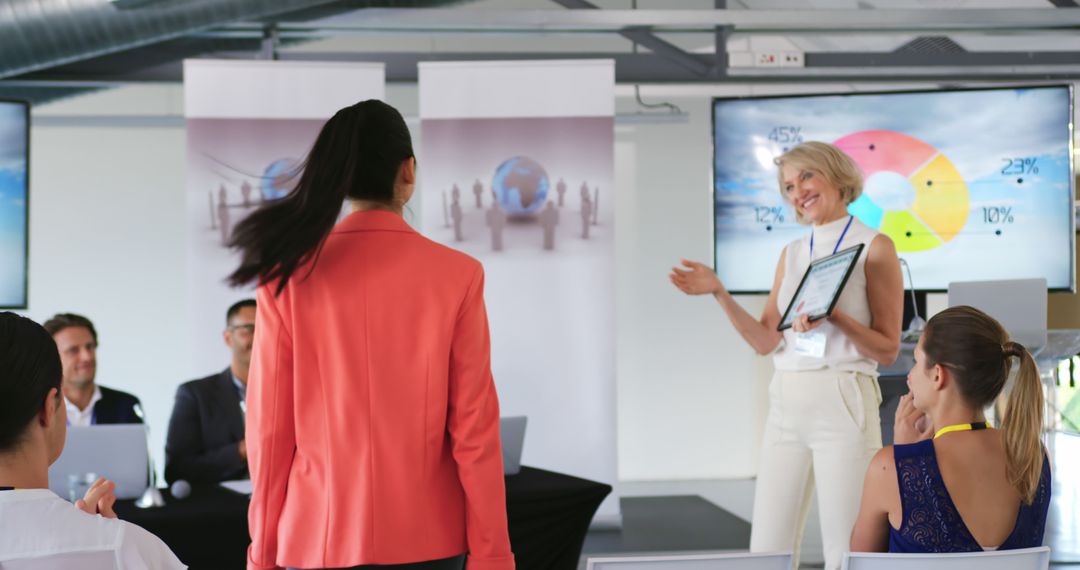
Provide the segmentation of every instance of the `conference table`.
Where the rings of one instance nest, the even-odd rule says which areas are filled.
[[[589,525],[599,505],[613,488],[609,485],[536,468],[523,467],[518,474],[506,477],[507,507],[510,541],[519,570],[576,570]],[[162,507],[141,509],[134,506],[134,501],[118,501],[115,508],[119,518],[139,525],[162,539],[180,559],[194,570],[215,570],[244,569],[250,540],[247,528],[248,497],[216,486],[194,488],[190,496],[182,500],[172,497],[164,490],[166,504]]]

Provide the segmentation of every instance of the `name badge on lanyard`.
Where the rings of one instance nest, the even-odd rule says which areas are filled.
[[[795,352],[800,355],[815,358],[823,358],[825,354],[827,339],[826,335],[820,332],[812,331],[813,332],[796,333]]]
[[[795,344],[794,350],[797,354],[813,358],[824,358],[827,345],[827,338],[824,333],[817,331],[796,333]],[[849,219],[842,232],[836,244],[832,253],[836,254],[840,247],[853,221],[854,217],[849,215]],[[810,240],[810,259],[813,260],[814,236],[812,232]]]

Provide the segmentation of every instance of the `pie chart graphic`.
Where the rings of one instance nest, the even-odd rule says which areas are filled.
[[[849,212],[866,224],[889,236],[899,252],[914,252],[932,250],[952,240],[964,227],[970,214],[970,200],[967,184],[952,162],[934,147],[921,140],[895,131],[868,130],[850,134],[836,140],[834,144],[852,157],[862,170],[866,179],[863,194],[849,206]]]

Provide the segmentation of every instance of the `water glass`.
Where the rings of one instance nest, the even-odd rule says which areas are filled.
[[[68,488],[69,500],[73,503],[80,499],[84,498],[88,490],[91,488],[98,478],[96,473],[88,472],[90,473],[69,474],[68,479]]]

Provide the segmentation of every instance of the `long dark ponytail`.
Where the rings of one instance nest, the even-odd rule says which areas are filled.
[[[279,279],[275,293],[280,293],[297,268],[310,260],[330,232],[346,198],[389,204],[393,203],[395,182],[401,163],[414,156],[410,134],[401,114],[391,106],[379,100],[367,100],[340,110],[324,125],[305,161],[297,185],[283,198],[263,206],[235,226],[228,246],[240,251],[241,264],[227,279],[232,286],[240,286],[257,280],[261,284]]]

